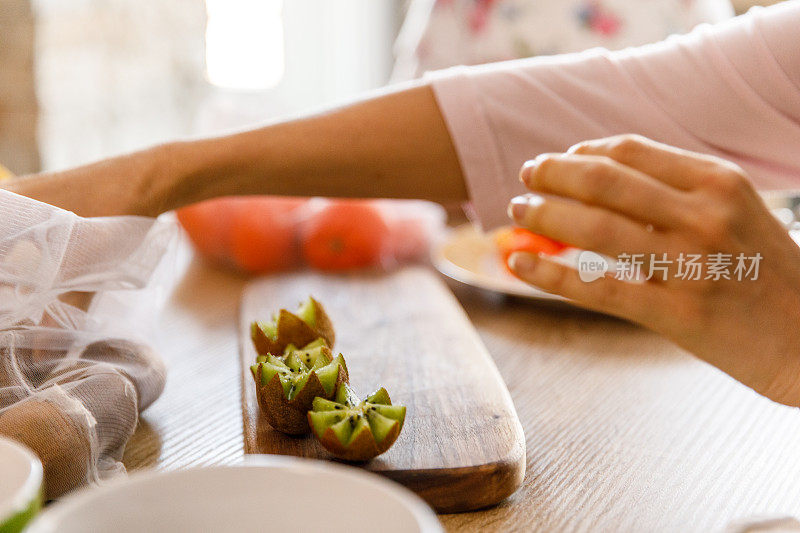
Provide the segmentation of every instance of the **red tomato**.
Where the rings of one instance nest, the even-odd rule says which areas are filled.
[[[503,264],[508,268],[507,262],[511,254],[518,251],[539,254],[556,255],[568,247],[566,244],[532,232],[526,229],[518,227],[507,227],[499,230],[495,233],[494,238],[502,259]]]
[[[294,220],[291,212],[307,200],[302,198],[254,197],[230,197],[211,200],[180,209],[176,215],[200,253],[215,260],[229,263],[234,262],[241,268],[249,272],[264,272],[284,268],[293,264],[296,258]]]
[[[381,253],[389,230],[380,213],[375,207],[364,201],[333,201],[317,213],[309,221],[303,234],[303,255],[309,265],[320,270],[334,271],[375,266],[380,263]]]
[[[297,264],[297,230],[298,222],[293,212],[295,208],[301,206],[304,200],[289,198],[253,197],[251,198],[242,198],[234,215],[231,234],[231,255],[236,265],[246,272],[253,273],[266,273],[288,269]]]
[[[179,209],[176,213],[178,219],[196,248],[201,254],[216,260],[224,260],[228,255],[231,224],[232,218],[230,214],[235,204],[235,198],[220,198],[195,204]]]

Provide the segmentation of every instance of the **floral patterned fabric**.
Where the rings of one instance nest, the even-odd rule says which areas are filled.
[[[661,40],[671,34],[687,32],[699,23],[719,21],[734,15],[730,0],[414,0],[397,47],[396,79],[416,78],[425,72],[462,64],[478,64],[534,56],[574,52],[598,46],[614,50]]]

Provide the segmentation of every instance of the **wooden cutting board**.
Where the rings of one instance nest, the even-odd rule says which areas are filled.
[[[440,512],[468,511],[495,504],[512,494],[521,484],[525,469],[525,438],[513,404],[498,370],[458,302],[434,272],[421,267],[410,267],[388,275],[368,274],[329,276],[311,273],[292,273],[252,282],[243,293],[240,318],[240,341],[245,453],[281,454],[317,458],[331,458],[313,437],[290,437],[273,430],[260,415],[250,366],[257,357],[249,336],[249,324],[256,319],[266,320],[279,308],[293,309],[310,294],[323,303],[335,326],[337,342],[334,351],[343,353],[350,372],[350,382],[360,397],[385,385],[394,403],[408,406],[405,426],[391,450],[362,466],[368,470],[382,474],[410,488]]]

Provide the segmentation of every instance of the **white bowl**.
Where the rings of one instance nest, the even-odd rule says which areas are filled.
[[[421,499],[400,485],[360,469],[327,462],[275,456],[265,456],[240,466],[211,467],[163,473],[153,472],[135,474],[100,488],[86,489],[54,505],[43,513],[31,526],[27,533],[128,532],[229,532],[300,531],[351,532],[372,530],[386,533],[442,531],[436,515]]]
[[[38,511],[41,505],[41,492],[43,473],[40,461],[30,450],[12,440],[0,437],[0,532],[7,533],[17,533]]]

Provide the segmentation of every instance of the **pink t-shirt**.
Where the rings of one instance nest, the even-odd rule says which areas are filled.
[[[596,49],[577,54],[517,60],[474,67],[457,67],[428,75],[453,139],[470,192],[476,219],[487,229],[507,223],[506,208],[509,198],[526,191],[517,178],[520,165],[540,153],[562,151],[583,140],[623,133],[638,133],[671,145],[724,157],[744,167],[760,189],[800,188],[800,0],[793,0],[767,8],[757,8],[740,17],[713,26],[703,25],[687,35],[672,37],[660,43],[613,52]]]

